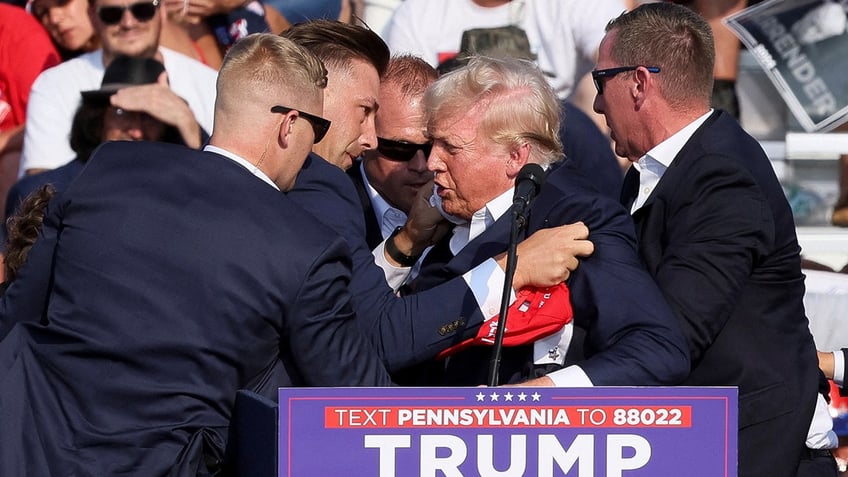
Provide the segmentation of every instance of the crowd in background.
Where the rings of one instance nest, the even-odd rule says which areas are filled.
[[[496,315],[498,298],[474,286],[501,292],[505,237],[495,226],[509,204],[518,162],[542,164],[551,179],[526,232],[514,289],[528,300],[561,284],[569,312],[542,330],[529,324],[519,351],[509,351],[499,381],[532,385],[739,385],[743,392],[768,389],[774,404],[746,395],[740,400],[740,475],[836,475],[830,450],[836,446],[803,309],[803,275],[791,211],[762,151],[738,124],[737,84],[741,43],[720,20],[756,2],[742,0],[661,2],[625,0],[33,0],[0,3],[0,205],[6,214],[4,286],[10,290],[0,311],[0,339],[7,347],[56,335],[50,328],[22,331],[28,318],[50,324],[88,313],[111,318],[159,289],[143,274],[118,284],[109,281],[144,257],[143,272],[180,281],[179,292],[208,299],[222,292],[225,304],[195,311],[238,321],[240,305],[260,316],[285,315],[282,324],[243,318],[245,333],[222,340],[204,332],[204,345],[233,351],[220,361],[238,362],[239,338],[262,350],[232,373],[186,366],[182,372],[228,381],[227,386],[201,385],[226,410],[232,403],[229,387],[267,391],[277,385],[486,385],[486,358],[474,328]],[[694,71],[691,81],[666,79],[670,73],[647,63],[668,54],[643,47],[649,17],[618,16],[650,3],[683,3],[703,24],[674,10],[666,12],[710,48],[695,65],[670,59],[670,71]],[[167,453],[178,448],[180,469],[200,469],[191,456],[203,455],[208,468],[225,465],[221,441],[224,411],[199,417],[214,433],[169,439]],[[261,251],[293,226],[261,224],[290,221],[303,225],[298,240],[276,245],[284,257],[267,264]],[[848,160],[845,156],[833,224],[848,226]],[[15,368],[0,383],[28,376],[18,398],[49,386],[51,374],[30,375]],[[156,308],[164,317],[192,314],[190,300],[167,296]],[[818,353],[827,377],[840,383],[845,361],[841,354]],[[48,404],[23,410],[12,428],[39,427]],[[206,326],[193,323],[153,333],[155,341],[180,347],[174,335]],[[97,349],[115,336],[107,318],[88,327]],[[488,88],[503,104],[490,115],[469,98]],[[69,376],[85,366],[72,349],[54,353]],[[708,168],[694,158],[723,154],[743,161],[745,173],[717,160]],[[656,130],[684,131],[670,156]],[[336,347],[342,342],[348,361],[323,357],[313,346]],[[211,277],[191,277],[210,272],[196,257],[200,251],[221,261]],[[0,470],[4,468],[18,448],[0,439]],[[155,448],[157,435],[121,436],[121,446],[137,438]],[[21,297],[51,296],[51,309]],[[694,209],[681,191],[696,192],[702,207]],[[691,176],[679,176],[670,164],[676,156]],[[124,390],[116,384],[105,391],[115,404]],[[26,455],[33,468],[43,471],[43,456]],[[248,215],[226,200],[236,198],[252,208]],[[664,215],[649,206],[658,196],[667,208]],[[628,97],[621,79],[640,85]],[[192,403],[179,403],[170,412],[187,413]],[[148,420],[160,419],[155,410],[141,406]],[[683,246],[692,241],[704,245],[697,254]],[[139,343],[122,343],[123,348],[144,353]],[[691,140],[711,144],[700,149],[684,145]],[[262,361],[280,353],[283,365]],[[80,279],[85,291],[62,282]],[[358,332],[344,321],[356,315]],[[122,195],[103,185],[120,183]],[[111,294],[98,302],[92,290]],[[142,219],[122,215],[132,207]],[[98,443],[97,429],[84,437]]]

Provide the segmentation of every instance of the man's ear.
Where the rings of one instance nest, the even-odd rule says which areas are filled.
[[[641,106],[647,98],[648,93],[657,88],[658,84],[655,80],[655,75],[653,75],[644,68],[640,68],[634,71],[634,83],[631,88],[631,96],[637,107],[641,107]]]
[[[529,142],[525,142],[514,148],[510,153],[507,165],[507,173],[510,178],[516,177],[523,166],[529,162],[530,154],[532,146]]]
[[[298,117],[295,112],[290,112],[285,114],[279,128],[278,133],[280,144],[283,148],[288,147],[293,136],[293,126]]]

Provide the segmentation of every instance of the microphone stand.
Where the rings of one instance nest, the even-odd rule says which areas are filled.
[[[516,206],[512,208],[512,219],[508,248],[503,291],[499,315],[499,321],[496,333],[495,340],[490,361],[488,385],[493,387],[498,385],[502,346],[506,327],[506,323],[510,301],[511,290],[517,262],[517,250],[518,234],[525,224],[525,218]]]

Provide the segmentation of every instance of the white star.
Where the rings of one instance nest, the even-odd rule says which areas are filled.
[[[532,397],[534,402],[536,401],[540,401],[540,397],[541,397],[539,393],[538,392],[534,392],[531,396]]]
[[[494,392],[490,394],[490,397],[491,401],[498,401],[499,395],[498,393]]]
[[[485,396],[482,392],[478,392],[480,393],[476,394],[477,401],[480,402],[484,401]]]
[[[513,399],[513,395],[509,392],[507,392],[504,396],[505,400],[508,401],[512,401]]]
[[[519,401],[523,402],[526,401],[527,395],[523,392],[522,392],[518,395]]]

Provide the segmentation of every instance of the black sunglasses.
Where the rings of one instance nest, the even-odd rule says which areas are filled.
[[[602,95],[605,81],[621,73],[636,70],[641,66],[626,66],[624,67],[618,67],[591,71],[594,84],[596,88],[598,95]],[[651,73],[659,73],[661,68],[648,66],[646,70]]]
[[[292,111],[296,111],[301,116],[309,122],[312,127],[314,134],[314,143],[318,143],[323,139],[331,125],[331,121],[324,118],[307,113],[300,110],[279,105],[271,107],[271,113],[276,113],[285,114]]]
[[[136,19],[141,22],[145,22],[151,20],[154,16],[158,7],[160,0],[155,0],[148,2],[139,2],[124,6],[98,6],[97,11],[99,19],[106,25],[115,25],[121,22],[125,11],[129,10]]]
[[[377,151],[383,156],[390,160],[400,162],[407,162],[413,159],[419,150],[423,152],[425,157],[429,156],[432,148],[431,142],[421,144],[396,141],[378,137]]]

